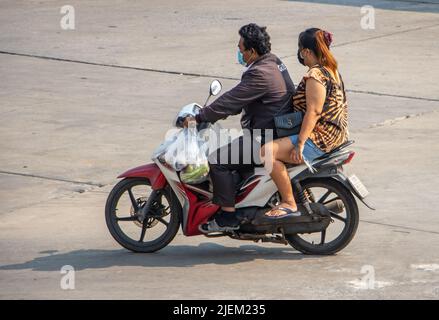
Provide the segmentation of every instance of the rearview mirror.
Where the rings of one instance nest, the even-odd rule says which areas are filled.
[[[216,80],[215,80],[211,83],[210,88],[210,94],[214,96],[218,95],[220,92],[222,88],[220,81]]]

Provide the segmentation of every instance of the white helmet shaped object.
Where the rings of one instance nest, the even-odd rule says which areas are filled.
[[[194,117],[199,113],[202,107],[194,102],[183,107],[177,115],[177,116],[174,122],[174,126],[181,128],[183,127],[184,119],[189,116]]]

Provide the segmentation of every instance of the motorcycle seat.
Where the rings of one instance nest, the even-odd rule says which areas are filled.
[[[314,162],[328,158],[332,156],[342,150],[351,145],[356,141],[353,140],[349,140],[335,148],[331,151],[322,155],[322,156],[316,158],[313,162]]]
[[[313,160],[313,163],[329,158],[341,151],[347,147],[351,145],[356,141],[353,140],[349,140],[347,141],[331,151],[331,152],[323,154],[322,156],[318,157]],[[285,164],[287,169],[297,166],[296,164],[286,163]]]

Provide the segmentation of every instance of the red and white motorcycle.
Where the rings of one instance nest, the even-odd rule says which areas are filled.
[[[336,253],[348,245],[356,233],[359,221],[359,213],[356,198],[372,209],[365,201],[368,191],[355,175],[346,176],[342,167],[351,161],[355,153],[346,148],[354,142],[349,141],[328,154],[314,160],[312,164],[313,172],[305,165],[287,166],[292,185],[301,215],[275,219],[266,219],[264,213],[279,203],[279,193],[268,172],[263,168],[256,168],[253,175],[243,180],[236,173],[236,215],[243,222],[238,230],[228,232],[204,235],[209,238],[227,236],[235,239],[288,244],[305,254],[327,255]],[[166,163],[164,156],[166,149],[162,144],[152,158],[153,162],[129,170],[118,176],[123,179],[115,185],[108,197],[105,210],[106,223],[111,234],[120,245],[134,252],[152,252],[162,249],[170,243],[178,232],[180,225],[185,236],[200,235],[199,226],[207,222],[219,210],[218,206],[212,203],[212,185],[210,179],[196,185],[183,183],[179,172]],[[221,85],[216,79],[211,85],[210,96],[220,93]],[[202,108],[196,104],[191,104],[191,108]]]

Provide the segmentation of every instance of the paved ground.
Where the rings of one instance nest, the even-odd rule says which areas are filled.
[[[0,298],[115,298],[126,299],[239,298],[310,299],[439,298],[439,146],[437,142],[439,135],[439,6],[438,1],[251,1],[202,2],[198,1],[132,1],[128,3],[114,0],[70,1],[76,11],[76,29],[68,31],[60,29],[62,1],[7,1],[0,2],[0,202]],[[170,246],[152,255],[134,254],[121,249],[107,232],[103,216],[105,201],[119,173],[126,169],[149,161],[152,150],[159,144],[177,110],[184,104],[205,99],[210,81],[218,77],[226,89],[231,88],[240,76],[241,68],[235,61],[238,27],[252,21],[266,25],[272,37],[273,52],[283,57],[296,83],[304,71],[295,58],[297,34],[313,24],[334,32],[334,49],[349,91],[351,133],[357,154],[349,169],[359,175],[371,191],[370,199],[379,210],[373,213],[360,205],[361,223],[355,239],[345,250],[333,257],[305,256],[286,246],[270,244],[259,245],[226,239],[210,240],[203,237],[186,238],[179,233]],[[370,3],[376,7],[376,30],[362,30],[360,5]],[[60,268],[71,264],[76,270],[76,290],[62,290]],[[364,288],[365,276],[372,274],[365,266],[372,266],[376,280],[374,289]],[[225,121],[227,127],[238,127],[238,118]]]

